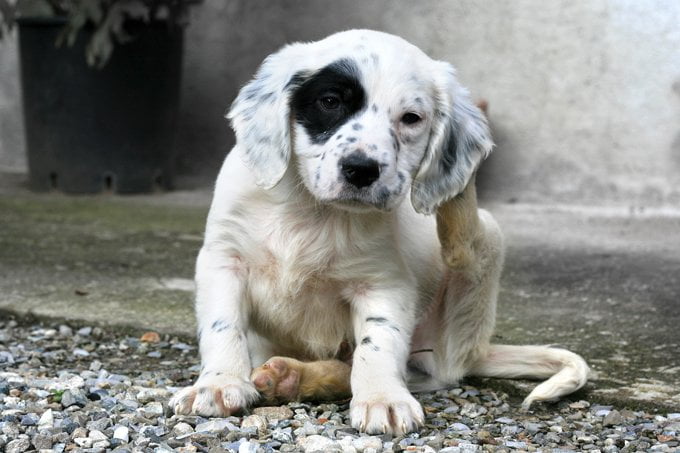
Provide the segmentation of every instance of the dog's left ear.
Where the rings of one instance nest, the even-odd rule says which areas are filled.
[[[417,213],[432,214],[438,205],[462,192],[481,162],[492,150],[493,144],[485,115],[470,100],[468,92],[457,81],[454,68],[446,62],[435,62],[435,69],[433,75],[435,79],[436,109],[428,148],[413,183],[411,194],[411,201]]]
[[[241,89],[227,115],[235,132],[238,145],[243,147],[243,157],[246,164],[254,173],[257,184],[266,189],[273,188],[283,176],[289,163],[291,151],[291,123],[289,102],[291,93],[300,82],[301,74],[296,67],[301,59],[297,54],[301,44],[292,44],[267,57],[252,80]]]

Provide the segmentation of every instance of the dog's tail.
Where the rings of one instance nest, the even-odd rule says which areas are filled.
[[[474,363],[467,374],[482,377],[547,379],[536,387],[523,401],[522,407],[526,409],[534,402],[552,400],[571,393],[583,387],[589,378],[594,380],[596,377],[582,357],[565,349],[543,346],[490,345],[488,353]]]

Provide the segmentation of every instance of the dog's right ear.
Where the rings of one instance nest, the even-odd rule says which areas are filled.
[[[433,214],[437,207],[463,191],[481,162],[486,158],[493,148],[493,144],[486,118],[480,109],[472,103],[466,90],[456,80],[454,67],[447,63],[435,61],[432,73],[437,101],[437,110],[428,147],[413,184],[411,194],[412,204],[417,212],[425,214]]]
[[[292,92],[302,81],[303,77],[296,64],[301,60],[296,57],[300,44],[290,45],[267,57],[252,80],[241,89],[227,115],[235,132],[238,144],[243,147],[243,154],[246,165],[253,171],[258,185],[266,189],[272,188],[281,180],[289,163],[292,145],[291,140],[290,96]]]

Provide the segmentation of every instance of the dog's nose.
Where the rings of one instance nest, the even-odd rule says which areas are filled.
[[[377,161],[368,157],[362,153],[354,153],[340,160],[341,173],[348,182],[358,188],[368,187],[379,178],[380,172],[380,167]]]

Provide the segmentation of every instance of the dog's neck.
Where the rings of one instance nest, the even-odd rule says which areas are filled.
[[[306,187],[298,173],[296,159],[292,158],[284,175],[277,185],[266,191],[267,197],[276,205],[288,210],[298,218],[306,221],[321,220],[325,223],[333,222],[336,226],[343,224],[369,230],[391,224],[390,220],[395,214],[394,212],[380,211],[376,209],[364,210],[354,210],[346,209],[327,203],[321,202],[312,195]]]

